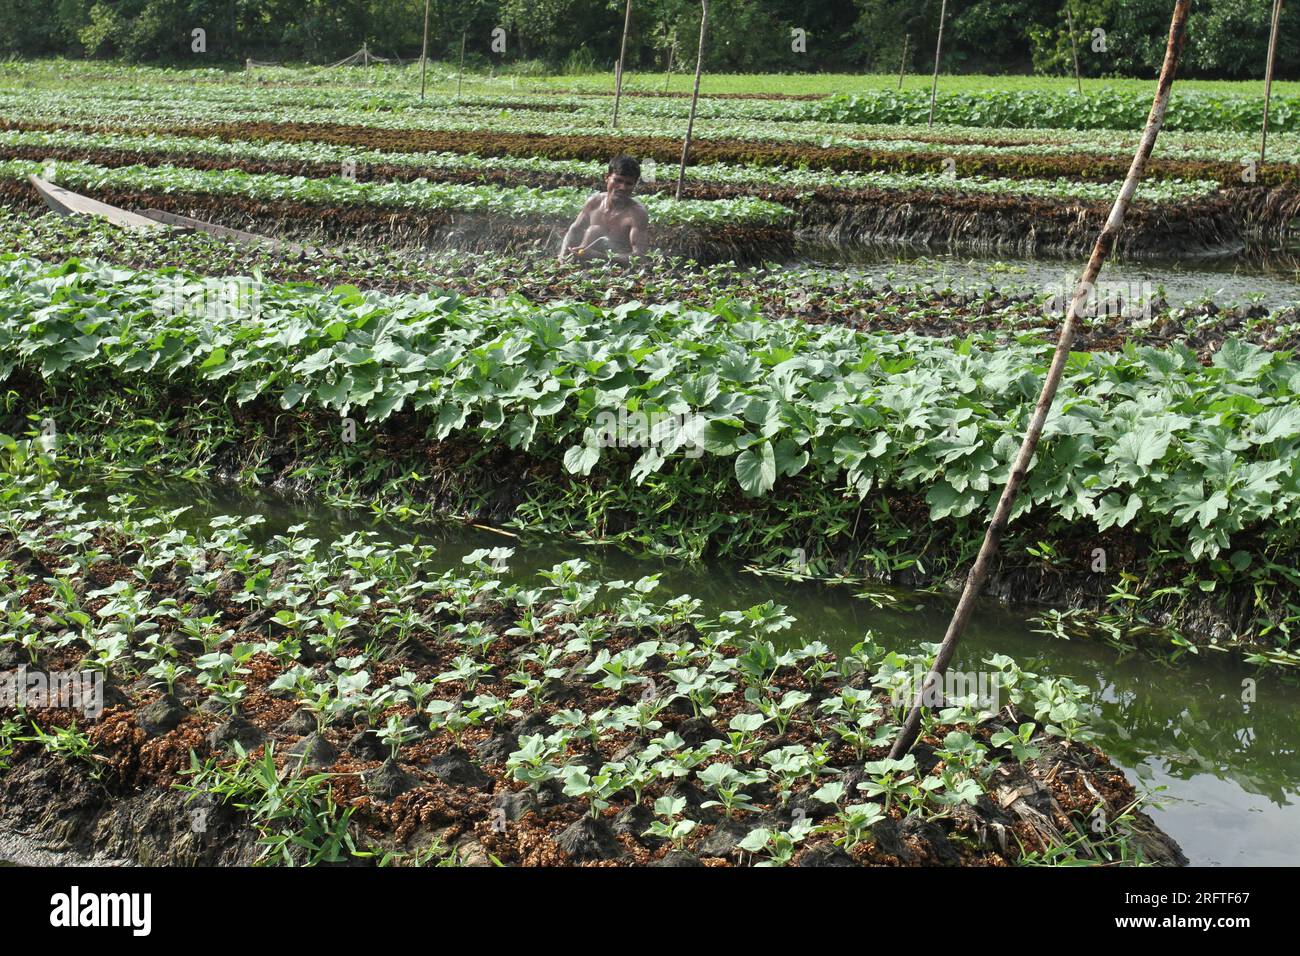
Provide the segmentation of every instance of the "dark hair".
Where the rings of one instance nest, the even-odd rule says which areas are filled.
[[[620,154],[609,160],[607,173],[639,179],[641,172],[640,163],[633,157],[624,154]]]

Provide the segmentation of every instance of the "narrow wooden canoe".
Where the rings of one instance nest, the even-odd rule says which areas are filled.
[[[305,249],[300,244],[287,242],[248,232],[207,222],[178,214],[150,208],[144,211],[143,215],[153,221],[185,231],[201,232],[243,244],[264,245],[297,253]]]
[[[310,250],[296,243],[290,243],[157,209],[148,209],[142,214],[131,212],[73,192],[31,174],[29,180],[50,209],[62,216],[83,214],[101,216],[116,225],[128,228],[163,229],[170,228],[185,232],[201,232],[242,244],[263,245],[297,254]]]
[[[121,227],[130,228],[156,229],[163,228],[162,224],[154,220],[73,192],[30,174],[29,180],[50,209],[60,215],[67,216],[79,214],[100,216]]]

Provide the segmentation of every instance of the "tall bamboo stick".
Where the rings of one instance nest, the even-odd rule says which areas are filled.
[[[946,0],[942,0],[934,67],[928,125],[932,127],[933,123],[941,56],[944,21],[946,17]]]
[[[688,160],[693,131],[693,125],[696,115],[706,34],[708,10],[708,0],[701,0],[702,6],[702,12],[693,92],[687,130],[683,146],[679,168],[679,173],[676,186],[675,199],[680,200],[682,196],[685,170]]]
[[[1067,2],[1066,10],[1068,27],[1072,49],[1074,66],[1076,77],[1077,92],[1082,95],[1081,80],[1076,37],[1073,25],[1072,14],[1070,7]]]
[[[1123,224],[1126,211],[1151,154],[1163,122],[1178,61],[1185,38],[1190,0],[1176,0],[1166,51],[1155,97],[1137,152],[1073,296],[1059,335],[1058,343],[1029,426],[995,510],[982,545],[967,580],[934,663],[915,696],[910,712],[891,750],[890,758],[898,759],[908,752],[918,737],[925,700],[931,700],[955,652],[995,558],[1017,494],[1026,477],[1067,362],[1083,306]]]
[[[900,62],[900,68],[898,84],[898,89],[901,90],[903,85],[907,55],[910,38],[910,34],[905,34],[902,56]]]
[[[462,39],[460,47],[457,86],[457,99],[459,100],[461,96],[463,80],[463,74],[467,28],[462,31]]]
[[[616,73],[616,92],[611,125],[616,128],[618,124],[618,118],[621,95],[622,82],[625,64],[626,46],[630,23],[630,17],[632,5],[630,0],[626,0],[625,11],[625,17],[620,48],[620,53]]]
[[[421,64],[421,101],[425,99],[429,21],[430,4],[430,0],[426,0],[424,12],[423,34]]]
[[[1261,140],[1260,161],[1260,167],[1264,165],[1266,150],[1270,99],[1276,47],[1276,42],[1282,4],[1282,0],[1274,0],[1266,69],[1266,89]]]

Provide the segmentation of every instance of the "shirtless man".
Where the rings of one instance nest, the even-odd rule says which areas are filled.
[[[573,258],[578,259],[607,258],[626,264],[633,255],[645,255],[647,248],[649,220],[645,207],[631,197],[640,176],[640,165],[634,158],[620,154],[610,161],[605,182],[607,190],[590,197],[564,237],[559,259]]]

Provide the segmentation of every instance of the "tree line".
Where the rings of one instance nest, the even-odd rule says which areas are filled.
[[[69,56],[190,64],[200,57],[210,64],[257,60],[328,63],[366,47],[387,58],[416,58],[421,46],[425,0],[0,0],[0,56]],[[732,72],[896,72],[907,49],[908,70],[926,72],[932,60],[942,0],[711,0],[707,69]],[[1087,76],[1155,76],[1163,54],[1172,0],[947,0],[944,65],[947,72],[1066,74],[1074,70],[1069,25],[1072,20],[1081,71]],[[430,57],[456,58],[464,34],[468,61],[477,66],[580,72],[609,70],[618,56],[625,0],[430,0]],[[1236,79],[1261,77],[1273,0],[1194,0],[1182,76]],[[634,0],[627,58],[629,69],[693,68],[700,9],[699,0]],[[1300,77],[1300,2],[1284,10],[1277,57],[1278,78]]]

